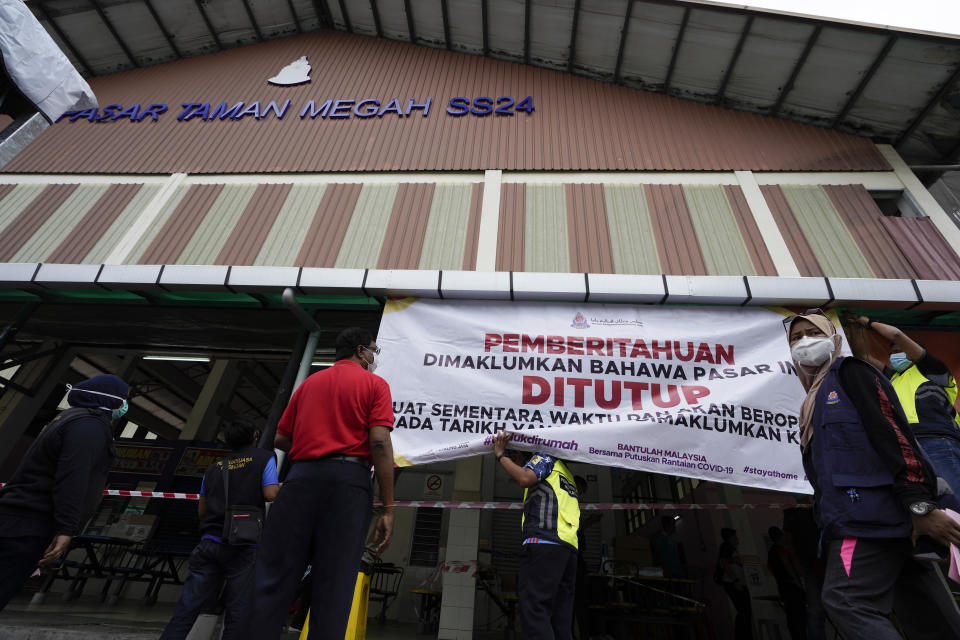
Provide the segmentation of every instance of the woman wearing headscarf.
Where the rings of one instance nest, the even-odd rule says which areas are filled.
[[[914,559],[913,542],[917,535],[927,534],[944,544],[960,544],[960,526],[935,505],[936,479],[928,461],[921,454],[896,395],[888,380],[868,363],[841,355],[841,338],[830,320],[816,310],[785,320],[791,352],[800,381],[807,392],[800,411],[801,445],[805,470],[814,490],[815,515],[821,530],[821,554],[827,559],[822,602],[835,627],[846,640],[890,640],[902,638],[888,615],[895,609],[898,621],[911,638],[955,640],[960,626],[960,613],[934,564]]]
[[[14,474],[0,491],[0,611],[19,590],[38,566],[49,566],[57,562],[99,504],[111,464],[116,454],[113,442],[112,420],[122,417],[127,409],[128,384],[115,375],[103,374],[68,387],[67,401],[70,406],[46,425],[29,449]]]

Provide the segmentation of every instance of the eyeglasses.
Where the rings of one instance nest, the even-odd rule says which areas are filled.
[[[783,325],[785,332],[789,332],[791,326],[795,319],[799,318],[799,317],[817,314],[827,317],[823,310],[820,308],[810,308],[799,314],[794,314],[787,317],[782,320]]]
[[[369,351],[373,353],[377,356],[379,356],[381,352],[381,347],[377,346],[372,349],[368,347],[360,345],[362,349]]]

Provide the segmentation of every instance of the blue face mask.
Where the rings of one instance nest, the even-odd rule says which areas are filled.
[[[121,407],[113,410],[112,413],[112,419],[117,420],[121,419],[128,411],[128,402],[124,399]]]
[[[890,353],[889,358],[890,366],[898,372],[902,372],[908,369],[914,363],[902,352]]]

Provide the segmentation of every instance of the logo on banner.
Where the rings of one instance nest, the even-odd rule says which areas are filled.
[[[578,312],[574,317],[572,322],[571,327],[578,329],[587,329],[591,326],[583,314]]]
[[[275,76],[268,79],[267,82],[271,84],[283,86],[289,86],[307,83],[311,81],[309,74],[311,70],[311,66],[308,61],[306,56],[301,56],[300,58],[282,68],[280,72]]]
[[[839,401],[837,391],[833,390],[828,393],[826,404],[831,405],[837,404]]]

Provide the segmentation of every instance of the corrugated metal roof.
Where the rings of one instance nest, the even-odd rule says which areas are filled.
[[[161,229],[159,219],[152,227],[159,230],[145,249],[139,260],[141,264],[171,264],[176,262],[193,237],[209,209],[215,203],[226,186],[221,184],[214,185],[197,185],[190,187],[176,208],[171,211]]]
[[[496,261],[496,271],[525,271],[524,250],[525,246],[526,190],[527,184],[511,183],[502,185],[501,194]]]
[[[876,276],[882,278],[917,278],[916,274],[888,233],[882,222],[884,216],[866,189],[861,185],[847,185],[843,186],[825,186],[824,189],[850,233],[863,253]]]
[[[603,184],[566,184],[565,190],[569,236],[571,271],[589,273],[613,273],[614,269],[611,248],[611,238],[606,209]]]
[[[235,230],[244,212],[257,189],[256,185],[225,185],[207,211],[200,214],[200,220],[181,251],[175,259],[176,264],[212,264],[223,250],[228,239]],[[189,224],[184,226],[185,233],[189,233],[189,227],[193,225],[192,219]]]
[[[824,273],[819,264],[810,245],[799,226],[780,186],[774,185],[760,187],[767,203],[801,276],[814,277],[823,277]]]
[[[663,273],[669,275],[709,275],[698,243],[698,239],[692,223],[682,187],[678,185],[646,185],[645,190]]]
[[[567,209],[564,185],[556,184],[528,184],[526,186],[524,246],[524,263],[526,271],[551,272],[569,272],[571,268],[569,231],[567,221]]]
[[[644,187],[640,185],[604,185],[604,195],[611,241],[611,254],[615,272],[630,274],[661,274],[660,260],[649,212]]]
[[[890,170],[870,140],[830,130],[631,89],[550,70],[399,43],[327,32],[313,33],[94,79],[92,84],[102,104],[168,103],[171,109],[156,121],[61,122],[49,128],[5,167],[6,171],[57,173],[206,173],[435,170]],[[408,117],[329,119],[298,116],[309,100],[376,98],[384,103],[396,96],[406,109],[409,100],[423,101],[433,98],[428,118],[415,111]],[[177,121],[182,102],[209,101],[213,110],[222,101],[231,106],[240,101],[284,104],[288,98],[292,103],[282,121],[272,114],[260,119]],[[537,110],[532,114],[453,117],[444,111],[453,96],[487,96],[531,97]],[[283,67],[305,54],[313,66],[312,83],[279,88],[265,83]]]
[[[476,240],[470,243],[473,196],[477,185],[465,184],[440,184],[435,186],[429,214],[429,219],[424,233],[422,249],[419,262],[415,268],[456,270],[466,268],[472,270],[475,266],[475,255],[469,267],[464,267],[468,244],[476,245]],[[476,235],[475,225],[471,232]]]
[[[9,259],[10,262],[34,262],[41,261],[65,240],[74,228],[99,199],[105,194],[109,187],[106,183],[96,185],[82,185],[76,188],[62,203],[36,230],[31,236],[27,236],[24,242]]]
[[[340,268],[375,268],[383,246],[398,188],[398,184],[365,184],[362,188],[339,251],[334,266]]]
[[[378,268],[387,269],[418,269],[422,253],[424,240],[431,211],[431,204],[434,197],[435,184],[406,183],[399,185],[387,228],[383,245],[377,264]]]
[[[483,190],[485,186],[481,183],[477,183],[472,186],[472,191],[470,207],[470,215],[467,228],[466,242],[462,266],[463,270],[472,270],[476,268],[478,258],[479,230],[482,208]]]
[[[360,195],[363,188],[363,184],[331,184],[326,189],[296,260],[295,265],[314,267],[331,267],[335,265]]]
[[[28,194],[34,196],[26,206],[22,207],[17,206],[15,210],[19,209],[17,215],[6,224],[0,239],[0,262],[9,262],[18,249],[46,222],[77,188],[77,184],[53,184],[45,188],[41,187],[38,194]],[[7,199],[21,195],[14,192]]]
[[[683,189],[691,218],[709,275],[757,275],[743,239],[740,234],[737,222],[723,187],[718,185],[686,185]]]
[[[294,185],[287,196],[253,263],[257,266],[295,266],[304,245],[325,193],[326,185],[322,184],[316,185]]]
[[[17,185],[4,185],[3,197],[0,201],[0,234],[4,233],[7,227],[16,220],[26,207],[45,190],[45,185],[31,184],[21,184]]]
[[[803,232],[817,261],[827,276],[872,278],[876,277],[853,238],[841,219],[829,198],[820,186],[785,185],[780,188],[793,213],[797,223]]]
[[[736,219],[740,234],[745,244],[757,275],[766,276],[774,276],[778,275],[774,264],[741,188],[734,185],[726,185],[724,188],[732,211]]]
[[[960,261],[931,221],[926,218],[883,217],[881,222],[914,270],[920,279],[960,281]]]
[[[253,265],[277,219],[281,209],[289,196],[292,184],[263,184],[257,186],[255,194],[250,199],[242,215],[229,236],[216,259],[216,264],[229,265]]]
[[[121,215],[143,188],[143,184],[115,184],[110,186],[100,199],[87,211],[82,219],[67,237],[63,238],[59,246],[48,254],[37,258],[38,261],[56,263],[83,263]]]
[[[199,192],[187,185],[179,185],[164,203],[159,213],[145,232],[136,242],[125,258],[126,262],[133,263],[143,262],[140,260],[146,253],[155,239],[180,206],[189,192],[196,196]]]

